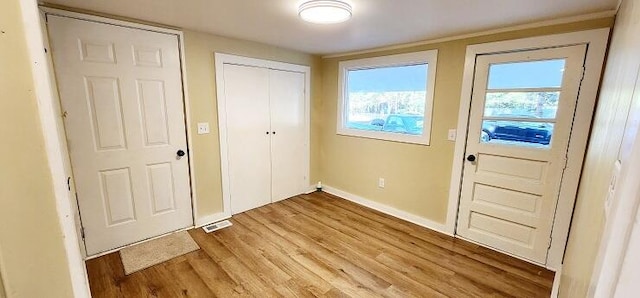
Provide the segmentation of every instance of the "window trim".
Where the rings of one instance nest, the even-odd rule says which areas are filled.
[[[396,142],[424,145],[430,145],[430,140],[433,118],[433,107],[436,75],[437,71],[437,61],[438,49],[424,51],[360,59],[341,61],[339,63],[338,86],[337,125],[336,133],[339,135],[375,139]],[[425,105],[423,135],[412,135],[378,131],[371,131],[348,128],[346,126],[347,115],[348,111],[345,107],[347,100],[346,88],[348,84],[346,74],[351,70],[369,69],[374,68],[412,65],[415,64],[427,64],[427,87],[425,99]]]

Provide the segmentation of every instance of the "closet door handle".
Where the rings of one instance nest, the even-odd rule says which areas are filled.
[[[265,133],[268,135],[271,133],[268,131]]]
[[[275,135],[277,133],[274,131],[271,133]]]

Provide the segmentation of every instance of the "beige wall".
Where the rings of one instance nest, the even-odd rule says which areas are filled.
[[[219,144],[214,58],[214,52],[217,52],[311,66],[312,73],[311,94],[312,109],[311,116],[312,123],[311,134],[311,182],[318,178],[319,144],[318,138],[320,102],[319,89],[320,89],[319,58],[306,54],[258,43],[216,36],[203,33],[185,31],[185,50],[189,100],[191,112],[193,143],[192,153],[194,157],[198,218],[223,211]],[[211,133],[207,135],[197,135],[197,122],[209,122],[211,126]]]
[[[464,65],[466,45],[606,27],[612,26],[613,18],[606,18],[596,20],[504,33],[421,46],[400,50],[386,51],[340,58],[324,59],[322,66],[323,85],[322,94],[322,110],[321,163],[320,176],[325,184],[356,195],[417,215],[432,221],[444,224],[446,220],[448,193],[454,149],[454,142],[447,141],[447,133],[449,128],[456,128]],[[439,49],[436,80],[431,141],[431,146],[425,146],[342,136],[336,135],[338,65],[339,60],[346,60],[424,50]],[[385,178],[385,188],[381,189],[376,186],[379,177]]]
[[[626,127],[634,90],[640,87],[636,81],[640,66],[640,57],[638,49],[640,48],[640,0],[625,0],[619,10],[614,29],[600,95],[589,147],[584,167],[562,273],[560,297],[586,297],[599,247],[600,239],[605,225],[604,210],[604,203],[615,160],[621,160],[623,164],[628,160],[631,147],[638,128]]]
[[[31,71],[19,4],[17,0],[2,0],[0,4],[0,91],[0,135],[2,142],[0,150],[0,257],[5,288],[9,297],[72,297],[72,291],[62,234],[57,216],[52,181],[44,148],[44,140],[40,124]]]

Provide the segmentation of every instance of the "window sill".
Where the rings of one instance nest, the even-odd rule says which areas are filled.
[[[378,140],[419,145],[426,146],[430,146],[430,135],[413,135],[397,133],[386,132],[378,131],[369,131],[353,129],[345,128],[339,128],[336,134],[342,136],[354,137],[372,139]]]

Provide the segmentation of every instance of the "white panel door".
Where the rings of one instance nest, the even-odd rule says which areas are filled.
[[[56,16],[48,16],[48,23],[55,68],[62,106],[65,112],[65,125],[82,222],[85,230],[87,254],[92,255],[193,225],[187,156],[179,157],[178,150],[187,151],[178,41],[177,36]]]
[[[545,264],[551,237],[551,232],[562,179],[578,93],[582,77],[586,45],[500,54],[482,55],[477,57],[466,151],[467,159],[464,168],[457,232],[460,236],[541,264]]]
[[[263,68],[224,64],[224,84],[226,103],[228,170],[232,215],[271,203],[271,179],[270,140],[271,134],[269,112],[269,70]]]
[[[308,188],[307,176],[307,158],[308,148],[306,143],[305,96],[305,73],[276,70],[270,70],[270,96],[271,118],[271,145],[272,201],[277,202],[301,194]]]

